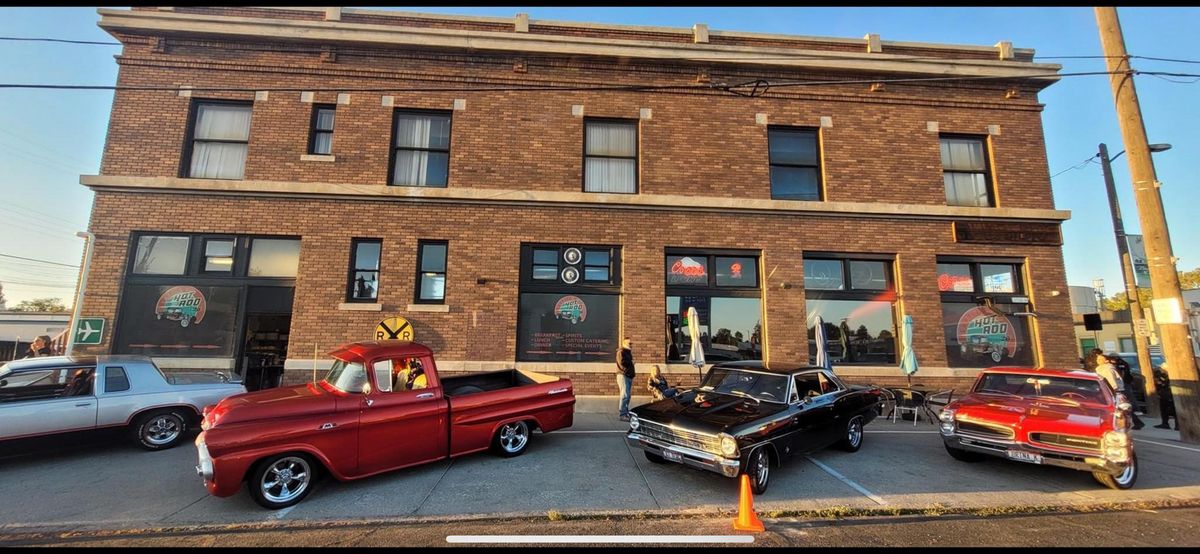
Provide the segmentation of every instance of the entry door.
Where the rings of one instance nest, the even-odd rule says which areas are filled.
[[[363,396],[359,419],[359,473],[363,475],[440,459],[447,455],[448,402],[443,398],[440,387],[410,390],[392,390],[392,386],[380,375],[391,375],[392,360],[378,360],[373,364],[371,392]],[[428,361],[424,367],[433,367]]]

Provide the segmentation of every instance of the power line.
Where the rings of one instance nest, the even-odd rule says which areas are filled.
[[[1094,163],[1095,158],[1099,156],[1098,154],[1090,157],[1075,166],[1066,169],[1055,174],[1050,177],[1052,181],[1052,179],[1060,175],[1069,171],[1082,168],[1090,163]]]
[[[42,263],[52,265],[74,268],[78,268],[79,266],[44,260],[23,257],[11,255],[0,253],[0,257],[10,258]]]

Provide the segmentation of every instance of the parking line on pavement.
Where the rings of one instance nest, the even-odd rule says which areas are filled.
[[[1180,449],[1186,450],[1194,452],[1200,452],[1200,449],[1158,442],[1142,439],[1135,438],[1134,440],[1138,442],[1143,442],[1156,445]]]
[[[879,505],[886,505],[886,501],[858,484],[842,475],[828,466],[809,456],[805,456],[808,460],[823,470],[849,486],[853,488]]]

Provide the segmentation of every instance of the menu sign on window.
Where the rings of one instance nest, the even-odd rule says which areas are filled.
[[[552,293],[522,293],[520,300],[520,313],[518,335],[518,358],[523,361],[611,361],[617,348],[617,328],[619,308],[619,295],[566,294]]]

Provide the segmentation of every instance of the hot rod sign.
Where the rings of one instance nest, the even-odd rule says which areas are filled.
[[[1011,358],[1016,355],[1019,345],[1014,327],[1005,316],[994,310],[981,306],[966,311],[959,320],[957,328],[957,336],[962,355],[967,359],[988,357],[995,363],[1001,362],[1005,356]]]
[[[186,327],[194,323],[199,323],[203,320],[206,309],[206,301],[204,296],[196,287],[186,286],[177,286],[169,289],[160,296],[156,304],[155,313],[157,319],[166,319],[180,322],[180,326]]]

